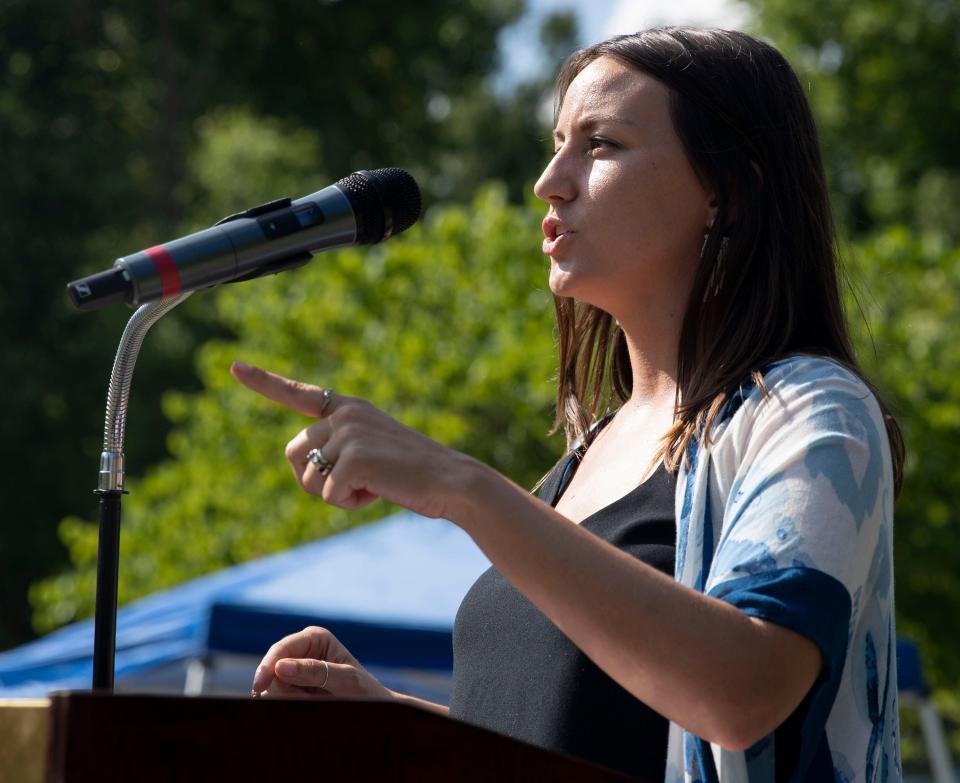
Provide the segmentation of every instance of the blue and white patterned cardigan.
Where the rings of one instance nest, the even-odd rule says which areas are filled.
[[[767,396],[753,385],[730,400],[706,446],[693,445],[678,476],[676,578],[682,583],[737,606],[747,614],[788,627],[816,643],[823,655],[824,669],[794,719],[800,727],[799,763],[789,780],[845,783],[901,780],[896,680],[892,545],[893,483],[889,446],[881,413],[872,393],[859,378],[835,362],[811,356],[794,356],[771,365],[764,374]],[[777,734],[771,734],[744,752],[729,751],[696,737],[671,722],[666,783],[774,783]]]

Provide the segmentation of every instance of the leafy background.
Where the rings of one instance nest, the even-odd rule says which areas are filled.
[[[0,528],[0,649],[91,613],[96,549],[94,485],[107,375],[127,311],[111,309],[88,315],[69,310],[63,283],[108,265],[113,257],[208,225],[221,216],[278,196],[308,193],[355,169],[397,164],[411,170],[424,189],[428,208],[424,221],[402,237],[372,250],[329,252],[298,272],[195,296],[153,329],[138,363],[127,437],[130,497],[125,502],[120,597],[123,602],[209,571],[285,548],[388,513],[382,503],[350,515],[314,504],[297,490],[278,455],[303,422],[244,393],[227,376],[229,361],[240,358],[370,398],[406,423],[492,464],[522,484],[531,485],[561,452],[562,442],[548,438],[555,366],[551,309],[537,237],[540,212],[529,191],[547,156],[550,73],[580,39],[572,14],[553,15],[529,44],[543,49],[546,70],[504,91],[494,89],[498,34],[523,13],[522,0],[423,0],[396,16],[393,3],[290,0],[144,4],[122,0],[51,0],[45,4],[10,0],[0,5],[0,204],[2,364],[6,371],[0,416],[5,522]],[[848,308],[864,364],[883,390],[906,431],[909,455],[905,488],[898,505],[895,547],[899,630],[920,640],[937,701],[948,717],[955,757],[960,758],[960,526],[960,345],[955,331],[960,313],[960,145],[960,7],[952,0],[747,0],[753,31],[781,47],[801,75],[818,118],[849,280]],[[905,715],[903,752],[908,765],[921,761],[915,723]]]

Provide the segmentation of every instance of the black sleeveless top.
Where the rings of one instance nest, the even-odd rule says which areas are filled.
[[[551,750],[577,756],[648,781],[664,780],[668,735],[668,721],[642,703],[606,675],[492,566],[477,579],[459,608],[453,631],[454,667],[449,715]],[[583,520],[580,526],[663,572],[673,576],[675,548],[674,476],[661,465],[654,474],[628,494]],[[572,453],[553,470],[538,495],[554,506],[575,473],[582,454]]]

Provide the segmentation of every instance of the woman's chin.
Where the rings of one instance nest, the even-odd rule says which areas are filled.
[[[593,306],[610,313],[610,301],[609,291],[605,297],[602,290],[597,290],[596,286],[588,285],[588,281],[566,272],[557,269],[554,264],[549,277],[549,288],[555,296],[574,299],[583,304]]]
[[[551,291],[554,295],[564,297],[576,297],[577,281],[577,275],[570,270],[562,268],[555,262],[551,263],[548,283]]]
[[[549,278],[549,288],[555,296],[575,299],[586,304],[596,304],[595,300],[604,297],[597,297],[598,291],[592,290],[594,286],[589,285],[589,281],[578,275],[558,269],[553,265]]]

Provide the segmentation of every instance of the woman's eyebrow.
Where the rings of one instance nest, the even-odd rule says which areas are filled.
[[[639,129],[639,125],[630,119],[612,116],[613,115],[591,115],[581,119],[578,125],[579,129],[583,132],[588,132],[594,129],[599,125],[604,124],[616,124],[625,125]],[[554,128],[552,137],[556,140],[563,137],[562,133]]]
[[[632,127],[639,128],[639,124],[629,118],[624,116],[608,115],[588,115],[582,119],[580,125],[584,128],[592,128],[599,124],[608,123],[627,125]]]

